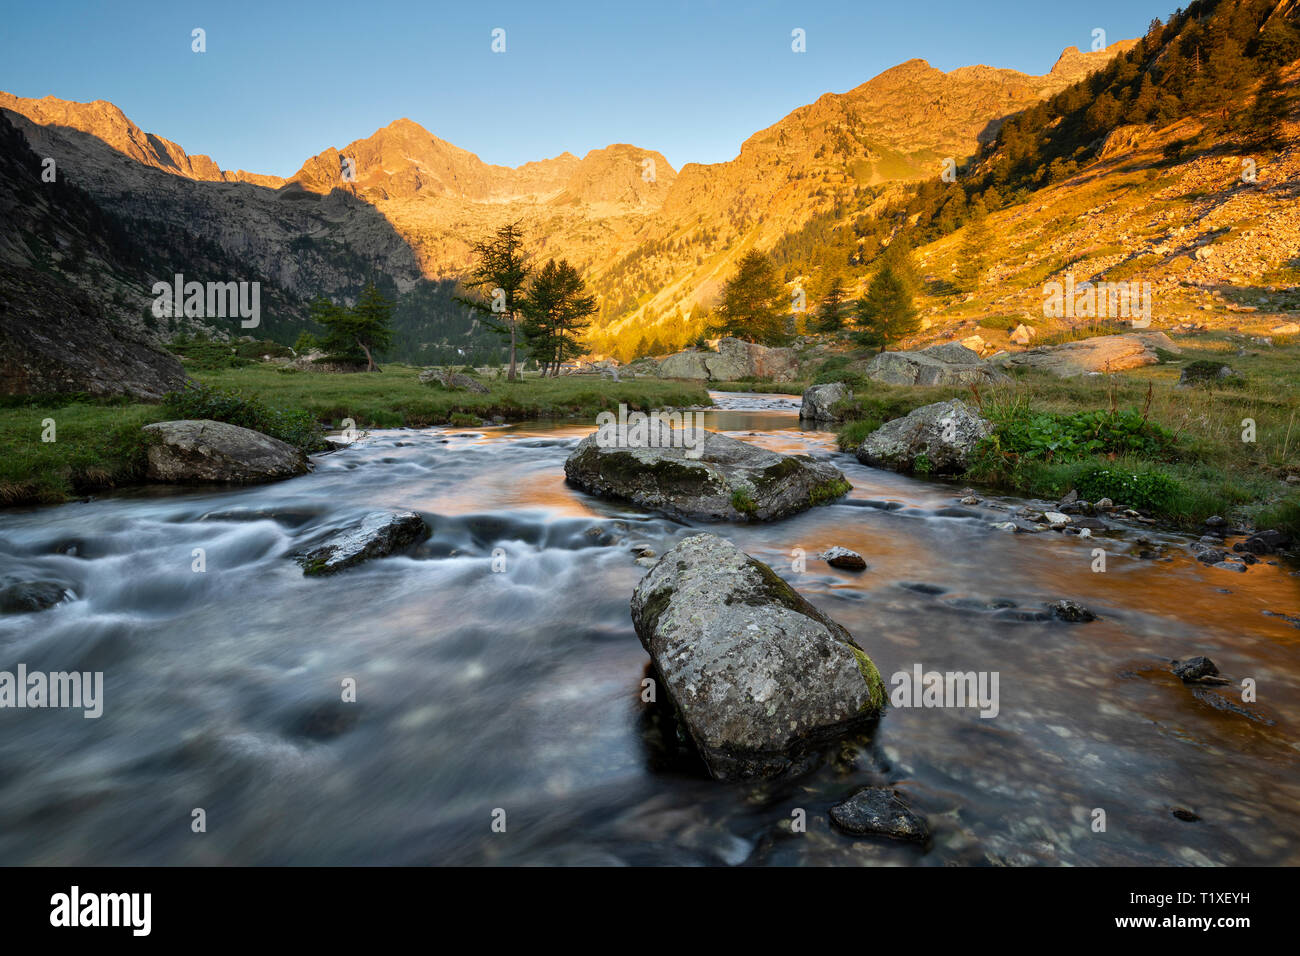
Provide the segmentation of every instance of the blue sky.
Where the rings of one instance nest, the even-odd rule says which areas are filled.
[[[0,88],[20,96],[112,101],[145,130],[176,141],[191,153],[209,153],[222,167],[289,176],[313,153],[363,137],[403,115],[489,162],[508,165],[625,142],[659,150],[676,166],[733,159],[745,138],[826,92],[844,92],[897,63],[917,56],[944,70],[979,63],[1043,74],[1066,45],[1088,48],[1097,27],[1112,41],[1141,35],[1153,17],[1168,18],[1176,0],[1090,0],[1089,4],[1028,0],[872,2],[689,2],[685,0],[501,3],[376,0],[289,2],[57,2],[9,4],[0,27]],[[191,30],[206,30],[207,52],[191,52]],[[806,31],[806,53],[791,52],[791,30]],[[492,29],[505,29],[506,53],[492,53]]]

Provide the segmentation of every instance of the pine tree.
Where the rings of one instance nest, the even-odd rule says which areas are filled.
[[[1126,118],[1126,122],[1133,124],[1147,123],[1157,104],[1158,92],[1149,74],[1144,74],[1142,78],[1138,93],[1128,111]]]
[[[514,382],[517,376],[518,301],[531,270],[525,259],[522,248],[522,232],[518,222],[502,225],[492,237],[472,243],[471,249],[477,261],[464,283],[466,288],[476,290],[481,298],[456,297],[457,301],[483,315],[487,325],[510,341],[510,358],[508,380]]]
[[[816,332],[832,334],[842,330],[845,317],[848,311],[847,293],[842,276],[836,274],[831,279],[816,312],[813,327]]]
[[[788,340],[785,318],[785,291],[768,257],[752,249],[740,259],[737,270],[723,290],[721,302],[716,311],[718,319],[712,330],[719,335],[740,338],[766,345],[782,345]]]
[[[916,295],[922,288],[922,278],[914,256],[911,242],[906,234],[900,232],[891,241],[881,256],[881,263],[890,267],[898,279],[902,281],[910,295]]]
[[[385,349],[391,344],[393,336],[391,325],[392,303],[382,295],[373,282],[368,282],[355,306],[348,308],[337,305],[324,298],[318,298],[310,307],[311,317],[327,331],[321,346],[329,355],[349,360],[359,360],[364,357],[368,371],[379,371],[373,352]]]
[[[888,344],[916,331],[919,324],[917,310],[913,303],[911,290],[887,262],[880,268],[870,285],[866,296],[859,302],[856,316],[858,331],[855,337],[862,344],[869,347],[878,347],[883,352]]]
[[[960,247],[957,269],[957,284],[960,290],[966,292],[973,292],[977,291],[987,265],[988,247],[991,240],[991,233],[988,227],[986,210],[981,200],[977,199],[971,206],[971,216],[966,224]]]
[[[579,337],[590,325],[590,317],[597,312],[595,297],[587,292],[585,284],[577,270],[564,259],[557,263],[553,258],[545,264],[520,302],[520,311],[523,317],[519,326],[530,355],[540,364],[544,374],[558,374],[561,363],[584,353]]]
[[[1282,84],[1280,70],[1275,66],[1265,74],[1257,93],[1254,103],[1246,115],[1246,119],[1252,143],[1265,148],[1275,148],[1283,145],[1282,125],[1289,112],[1286,92]]]

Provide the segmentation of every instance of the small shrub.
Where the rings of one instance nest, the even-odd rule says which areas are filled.
[[[836,438],[837,445],[841,451],[854,453],[868,435],[879,427],[879,422],[866,420],[851,421],[837,431]]]
[[[1130,507],[1159,512],[1173,511],[1176,503],[1184,491],[1182,484],[1171,476],[1158,471],[1134,472],[1105,468],[1093,468],[1076,476],[1075,483],[1080,497],[1090,501],[1109,498],[1118,504],[1124,504]]]
[[[1262,509],[1256,517],[1256,526],[1260,529],[1274,529],[1290,535],[1293,539],[1300,540],[1300,495],[1292,495]]]
[[[241,342],[234,348],[234,354],[238,357],[255,361],[260,361],[264,355],[276,358],[283,358],[292,357],[294,353],[289,347],[268,339],[249,342]]]
[[[1071,461],[1095,455],[1137,454],[1152,457],[1162,456],[1172,451],[1175,443],[1174,435],[1167,429],[1147,419],[1135,409],[1086,411],[1069,414],[1035,413],[1022,403],[987,410],[996,427],[995,433],[983,442],[981,451],[1029,457],[1045,461]]]
[[[1210,360],[1198,360],[1190,363],[1184,367],[1181,379],[1182,383],[1195,386],[1207,387],[1216,385],[1222,387],[1242,387],[1246,384],[1243,378],[1229,370],[1229,374],[1223,376],[1222,370],[1229,367],[1222,362]]]
[[[187,369],[201,371],[214,371],[233,368],[238,368],[254,364],[254,360],[238,355],[235,347],[225,343],[195,339],[193,340],[180,339],[168,344],[168,349],[179,356]]]
[[[272,407],[255,398],[246,397],[236,390],[227,390],[190,382],[185,388],[166,394],[163,404],[170,416],[186,419],[207,419],[224,422],[254,430],[294,445],[307,452],[322,450],[326,445],[319,424],[313,416],[303,410]]]

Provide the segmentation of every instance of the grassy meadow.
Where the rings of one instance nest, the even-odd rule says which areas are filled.
[[[1119,503],[1135,506],[1191,529],[1213,514],[1300,533],[1300,482],[1300,451],[1300,343],[1269,347],[1224,334],[1175,337],[1179,353],[1163,353],[1159,364],[1112,375],[1060,379],[1043,372],[1020,371],[1009,384],[987,389],[886,386],[848,375],[856,394],[845,410],[851,420],[838,432],[841,448],[852,450],[881,423],[923,405],[957,396],[977,405],[998,428],[962,481],[1049,500],[1076,488],[1105,491],[1097,472],[1134,479],[1108,496]],[[1239,375],[1207,386],[1177,387],[1182,369],[1198,361],[1228,364]],[[847,373],[826,369],[816,377],[827,382]]]
[[[148,423],[183,417],[210,417],[252,427],[312,451],[319,447],[319,427],[339,429],[348,418],[359,428],[424,427],[435,425],[473,426],[485,419],[585,418],[593,421],[599,412],[616,409],[620,402],[637,410],[709,404],[707,390],[697,383],[642,379],[617,382],[592,377],[526,378],[511,384],[504,379],[484,379],[487,394],[419,383],[419,368],[387,364],[381,373],[329,374],[286,370],[282,365],[256,363],[224,368],[191,370],[192,379],[205,389],[177,403],[157,405],[100,401],[84,396],[13,398],[0,411],[0,505],[55,503],[83,494],[139,481],[144,472],[146,450],[140,427]],[[54,422],[54,442],[41,440]]]

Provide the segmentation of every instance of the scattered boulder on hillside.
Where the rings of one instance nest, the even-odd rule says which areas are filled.
[[[1151,129],[1144,125],[1124,125],[1115,127],[1104,139],[1099,156],[1103,159],[1109,159],[1118,154],[1133,152],[1144,142],[1151,137]]]
[[[882,352],[875,356],[865,371],[867,378],[887,384],[904,385],[975,385],[993,384],[1007,379],[1005,374],[995,367],[981,360],[978,354],[960,343],[944,343],[913,352]]]
[[[477,379],[461,373],[457,373],[448,369],[430,368],[421,372],[418,377],[419,382],[423,384],[436,383],[449,390],[464,389],[473,393],[486,394],[490,391],[487,385]]]
[[[1026,346],[1030,344],[1037,336],[1037,332],[1035,328],[1022,323],[1016,326],[1009,336],[1011,342],[1019,345]]]
[[[273,481],[305,473],[310,467],[306,455],[298,448],[254,430],[211,420],[177,420],[146,425],[143,429],[147,443],[148,478],[157,481],[184,483],[197,482],[230,482],[247,483]]]
[[[799,373],[799,361],[792,348],[773,348],[728,337],[718,340],[715,351],[688,350],[670,355],[656,362],[654,373],[660,377],[722,382],[746,379],[764,379],[776,382],[796,381]]]
[[[916,408],[905,417],[892,420],[867,436],[857,450],[857,458],[864,464],[906,472],[918,471],[933,475],[955,474],[966,470],[973,450],[978,442],[993,431],[993,424],[975,413],[961,400],[954,399]]]
[[[1226,364],[1219,362],[1204,360],[1190,363],[1182,369],[1178,386],[1204,386],[1219,383],[1239,376],[1237,372]]]
[[[1042,346],[997,357],[994,362],[1007,366],[1041,369],[1061,377],[1069,377],[1093,373],[1116,372],[1155,364],[1160,360],[1155,349],[1159,348],[1174,352],[1179,351],[1170,338],[1162,332],[1144,332],[1119,335],[1099,336],[1051,346]]]
[[[874,719],[886,705],[886,687],[874,664],[845,628],[822,614],[768,567],[717,536],[701,533],[687,538],[665,554],[640,582],[632,598],[631,613],[637,634],[652,659],[657,681],[712,775],[717,779],[778,774],[797,765],[804,754]]]
[[[804,391],[799,414],[800,418],[805,420],[834,422],[841,421],[841,416],[833,410],[836,402],[854,397],[852,391],[843,381],[829,384],[814,385]]]
[[[366,515],[358,525],[339,532],[317,547],[297,557],[305,576],[320,576],[334,573],[354,566],[366,560],[387,556],[427,538],[431,532],[422,518],[413,512],[376,512]]]
[[[568,482],[591,493],[624,499],[674,517],[734,520],[771,520],[785,517],[845,495],[852,486],[835,466],[804,456],[783,455],[715,432],[703,432],[695,449],[683,446],[681,433],[652,418],[646,440],[636,444],[608,442],[599,431],[582,440],[564,464]]]

